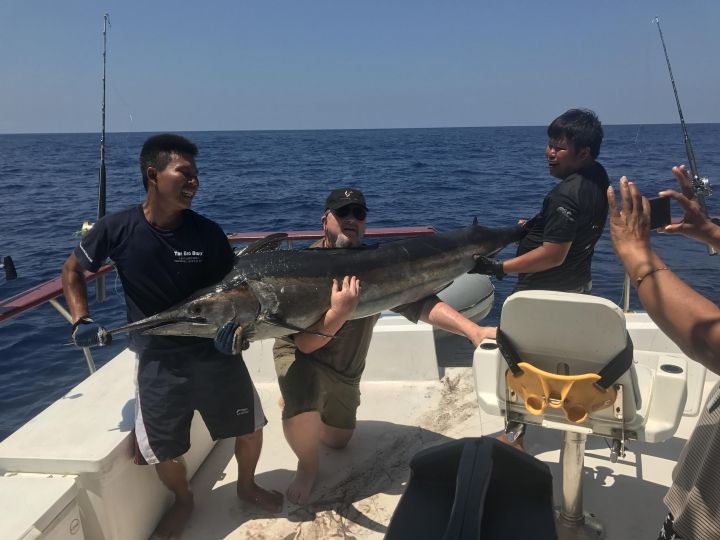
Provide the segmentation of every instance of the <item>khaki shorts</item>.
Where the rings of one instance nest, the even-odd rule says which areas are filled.
[[[301,413],[316,411],[320,413],[323,423],[329,426],[344,429],[354,429],[356,425],[356,411],[360,404],[360,396],[359,381],[350,380],[320,362],[292,355],[283,355],[275,358],[275,365],[279,383],[284,402],[282,417],[284,421]]]

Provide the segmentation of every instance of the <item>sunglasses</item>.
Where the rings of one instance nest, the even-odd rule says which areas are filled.
[[[343,219],[347,217],[352,213],[355,219],[359,221],[364,221],[367,215],[367,211],[363,207],[359,206],[348,205],[334,210],[332,210],[333,214],[339,218]]]

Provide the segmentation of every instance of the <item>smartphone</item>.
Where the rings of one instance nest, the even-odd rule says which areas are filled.
[[[670,224],[671,222],[670,199],[669,197],[658,197],[649,199],[651,212],[650,221],[650,229],[652,230],[660,228]]]

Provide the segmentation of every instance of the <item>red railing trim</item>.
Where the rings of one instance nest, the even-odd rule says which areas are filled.
[[[42,304],[61,295],[62,291],[61,277],[57,277],[34,287],[5,300],[0,301],[0,322],[18,315]],[[88,282],[92,281],[105,274],[113,270],[113,266],[109,264],[102,266],[96,273],[86,272],[86,278]]]

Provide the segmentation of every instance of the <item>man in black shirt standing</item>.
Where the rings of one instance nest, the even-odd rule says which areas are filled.
[[[518,273],[519,277],[513,292],[538,289],[582,293],[590,293],[592,288],[591,261],[595,245],[602,234],[607,218],[608,206],[606,193],[609,185],[609,178],[603,166],[597,160],[603,136],[601,123],[593,111],[585,109],[571,109],[556,118],[547,129],[548,143],[545,151],[550,174],[561,181],[545,197],[541,211],[534,217],[526,222],[527,234],[520,242],[515,257],[503,261],[480,256],[475,272],[493,275],[499,279],[510,273]],[[505,433],[498,438],[523,449],[524,424],[508,422]]]
[[[232,268],[234,255],[226,236],[217,224],[191,210],[192,201],[199,187],[198,172],[195,161],[198,147],[183,137],[171,133],[150,137],[142,147],[140,164],[147,197],[142,204],[105,216],[95,224],[65,262],[62,273],[63,291],[73,320],[72,339],[78,347],[105,345],[110,342],[105,329],[90,317],[84,271],[96,271],[108,257],[114,262],[123,286],[129,322],[136,321],[164,310],[186,298],[190,294],[219,280]],[[262,444],[262,429],[266,422],[260,402],[241,355],[227,356],[223,344],[199,337],[146,336],[135,333],[130,335],[130,349],[136,354],[135,459],[138,464],[153,464],[162,482],[175,496],[174,504],[160,521],[155,534],[164,538],[179,538],[192,510],[193,500],[183,456],[190,446],[190,427],[195,409],[200,411],[213,439],[234,437],[238,471],[237,495],[242,499],[268,511],[280,511],[283,495],[265,490],[255,483],[254,474]]]
[[[520,243],[515,257],[503,261],[481,257],[475,271],[502,278],[509,273],[520,273],[515,291],[537,289],[589,293],[591,289],[591,259],[606,222],[608,207],[606,197],[609,180],[604,168],[597,160],[603,136],[601,123],[594,112],[586,109],[570,109],[554,120],[548,128],[548,141],[546,152],[550,174],[561,181],[545,197],[541,211],[527,223],[528,233]]]

